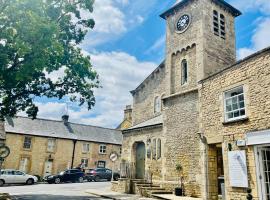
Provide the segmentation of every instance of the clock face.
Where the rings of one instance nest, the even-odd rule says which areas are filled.
[[[191,20],[190,16],[187,14],[183,14],[185,15],[182,15],[179,19],[176,24],[176,30],[178,33],[182,33],[189,27]]]
[[[6,158],[10,153],[10,149],[8,148],[9,147],[4,146],[0,147],[0,158]]]

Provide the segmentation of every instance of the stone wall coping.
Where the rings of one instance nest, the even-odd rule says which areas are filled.
[[[257,53],[252,54],[249,56],[238,61],[222,70],[217,72],[218,73],[215,73],[203,79],[198,82],[199,84],[203,84],[203,83],[208,81],[212,78],[214,78],[219,75],[227,72],[230,70],[233,70],[234,68],[241,67],[241,64],[245,62],[250,60],[251,59],[261,56],[262,54],[270,52],[270,46],[266,48],[256,52]]]
[[[196,92],[198,91],[198,87],[194,88],[193,88],[189,90],[187,90],[183,92],[176,93],[168,96],[163,97],[162,100],[164,100],[172,98],[179,96],[181,96],[189,93]]]
[[[142,131],[143,130],[156,128],[163,127],[163,123],[159,123],[161,124],[157,124],[143,127],[131,129],[127,129],[122,131],[123,134],[129,133],[133,131]]]

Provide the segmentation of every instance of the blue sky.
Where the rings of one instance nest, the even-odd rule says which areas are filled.
[[[165,39],[165,21],[158,16],[171,6],[177,0],[138,0],[134,1],[128,0],[96,0],[94,12],[91,16],[95,19],[96,23],[95,29],[88,34],[84,42],[81,46],[86,54],[91,54],[92,63],[97,71],[100,75],[101,82],[103,87],[95,91],[97,102],[95,107],[89,111],[84,107],[79,107],[74,104],[68,103],[70,119],[74,122],[114,128],[120,123],[123,118],[123,110],[126,104],[132,104],[132,98],[129,91],[133,89],[164,59]],[[226,0],[244,13],[236,19],[236,36],[237,52],[238,60],[265,47],[270,46],[270,4],[269,0]],[[66,112],[66,101],[49,100],[43,98],[37,100],[39,107],[39,117],[45,118],[58,119]],[[58,71],[51,75],[55,77],[59,76],[64,72]]]

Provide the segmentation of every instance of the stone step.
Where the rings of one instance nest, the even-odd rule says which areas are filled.
[[[152,187],[161,187],[159,185],[155,185],[148,183],[139,183],[141,184],[136,184],[136,186],[141,187],[147,186]]]
[[[166,191],[154,191],[150,192],[153,194],[151,195],[160,194],[173,194],[173,192],[171,192],[164,190]]]
[[[165,189],[164,188],[156,187],[140,187],[140,189],[143,189],[151,191],[156,190],[160,191],[164,191]]]

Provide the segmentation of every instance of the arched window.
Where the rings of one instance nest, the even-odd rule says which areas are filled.
[[[154,104],[154,113],[158,113],[161,112],[161,98],[158,96],[159,97],[155,97]]]
[[[182,61],[181,68],[181,84],[183,85],[187,83],[188,79],[188,65],[186,60],[185,59]]]
[[[213,12],[213,20],[214,34],[218,36],[219,36],[219,18],[218,13],[215,9]]]
[[[214,34],[221,37],[221,38],[225,39],[226,34],[225,25],[225,16],[223,14],[219,14],[215,9],[213,12],[213,26]]]

